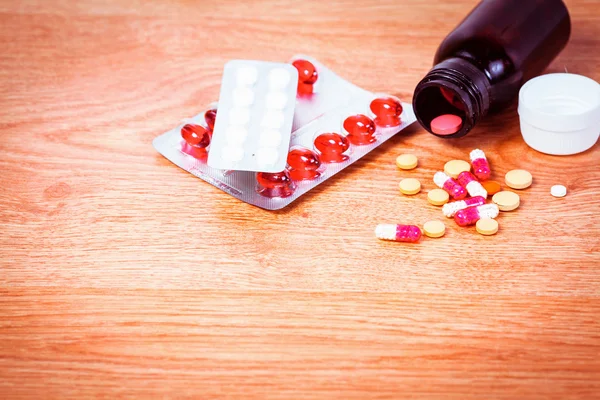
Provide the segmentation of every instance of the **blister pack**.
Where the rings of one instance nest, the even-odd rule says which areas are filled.
[[[297,94],[290,141],[285,154],[279,154],[286,162],[285,168],[277,172],[261,171],[256,172],[213,168],[206,163],[213,146],[210,142],[212,133],[215,129],[215,117],[220,119],[218,105],[214,103],[201,113],[156,138],[153,143],[156,150],[176,165],[237,198],[243,201],[268,210],[277,210],[286,206],[308,191],[358,160],[416,120],[410,104],[402,103],[393,96],[369,92],[341,78],[317,61],[307,56],[300,55],[292,58],[291,63],[298,70]]]

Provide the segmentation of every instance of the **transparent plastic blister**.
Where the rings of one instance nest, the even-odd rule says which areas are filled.
[[[372,93],[347,82],[312,58],[300,55],[292,58],[290,62],[305,60],[314,65],[319,77],[312,83],[304,83],[302,70],[298,82],[298,93],[294,115],[292,132],[287,154],[282,156],[287,160],[286,168],[278,173],[215,169],[208,166],[206,159],[211,150],[211,146],[198,149],[192,148],[182,136],[182,129],[189,125],[203,127],[209,130],[210,117],[205,119],[205,113],[217,108],[214,103],[197,115],[155,139],[153,144],[157,151],[178,166],[235,197],[243,201],[267,210],[282,209],[308,191],[358,160],[416,120],[410,103],[400,103],[392,96]],[[378,117],[373,113],[372,102],[376,99],[394,100],[390,104],[396,104],[401,114],[399,119]]]

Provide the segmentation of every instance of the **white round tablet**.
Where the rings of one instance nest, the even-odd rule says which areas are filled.
[[[551,195],[555,197],[562,197],[566,196],[567,192],[567,188],[565,186],[561,185],[555,185],[551,187]]]
[[[271,70],[269,74],[269,86],[272,88],[277,88],[281,89],[286,88],[289,83],[291,79],[290,72],[283,68],[276,68]]]
[[[222,149],[221,156],[223,159],[231,162],[235,162],[239,161],[243,158],[244,152],[244,151],[241,147],[237,147],[227,146]]]
[[[255,84],[258,78],[258,71],[256,67],[248,66],[243,66],[238,69],[236,74],[237,84],[244,86],[251,86]]]
[[[257,162],[262,165],[271,165],[276,163],[279,157],[277,149],[273,148],[259,148],[256,153]]]
[[[285,120],[284,114],[280,111],[270,110],[265,113],[261,125],[265,127],[276,129],[280,128],[283,124]]]
[[[265,101],[267,108],[272,109],[276,109],[280,110],[285,108],[287,104],[287,96],[282,92],[271,92],[267,94]]]
[[[254,102],[254,93],[251,89],[243,87],[245,88],[238,88],[234,90],[232,98],[235,106],[246,107],[252,105]]]
[[[229,112],[229,123],[236,125],[245,125],[249,122],[250,118],[250,112],[248,108],[238,107],[234,107]]]
[[[231,145],[242,144],[246,139],[248,135],[247,129],[242,126],[230,125],[227,130],[226,135],[227,143]]]
[[[268,129],[260,133],[259,140],[259,145],[262,147],[277,147],[281,144],[282,138],[282,134],[278,130]]]

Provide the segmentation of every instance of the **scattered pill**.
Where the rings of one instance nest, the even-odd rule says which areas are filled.
[[[442,206],[448,202],[449,200],[449,194],[445,191],[441,189],[434,189],[428,192],[428,199],[429,203],[435,206]]]
[[[567,188],[565,186],[561,185],[555,185],[551,187],[551,195],[558,198],[566,196],[567,192]]]
[[[418,226],[410,225],[378,224],[375,230],[375,235],[378,239],[383,240],[402,242],[406,242],[415,243],[419,241],[422,235],[422,231]]]
[[[435,220],[433,221],[429,221],[424,224],[423,229],[423,231],[427,237],[436,238],[442,237],[445,233],[445,227],[444,223],[440,221]]]
[[[459,176],[459,174],[466,171],[470,171],[471,166],[468,162],[461,160],[452,160],[447,162],[444,166],[444,172],[451,177],[455,179]]]
[[[498,232],[498,223],[495,219],[489,218],[481,218],[476,224],[476,229],[479,234],[486,236],[493,235]]]
[[[473,197],[468,199],[449,203],[445,204],[442,208],[442,211],[445,216],[449,218],[453,217],[459,211],[471,207],[477,206],[484,205],[486,201],[486,199],[482,197]]]
[[[488,162],[484,152],[480,149],[476,149],[470,152],[470,156],[471,164],[473,168],[474,174],[479,180],[484,181],[489,179],[491,175],[491,169]]]
[[[418,164],[418,160],[416,156],[412,154],[402,154],[396,158],[396,166],[401,169],[406,170],[410,170],[416,168]]]
[[[413,195],[419,193],[421,189],[421,186],[420,181],[414,178],[407,178],[400,181],[399,186],[401,193],[405,194],[406,195]]]
[[[485,204],[480,206],[474,207],[470,207],[459,211],[455,214],[454,218],[456,223],[460,226],[467,226],[472,225],[482,218],[496,218],[499,213],[499,207],[495,204]]]
[[[465,171],[460,173],[457,179],[460,185],[466,189],[470,196],[475,197],[480,196],[486,198],[488,196],[487,192],[481,184],[477,180],[473,174],[472,175],[469,171]]]
[[[401,116],[403,109],[400,100],[395,97],[388,96],[374,99],[370,104],[370,109],[374,116],[374,121],[376,125],[383,127],[393,127],[401,124]]]
[[[510,211],[514,210],[519,207],[520,203],[520,199],[519,195],[513,192],[507,191],[502,191],[495,194],[492,198],[492,202],[496,204],[501,211]]]
[[[486,181],[481,183],[484,188],[487,192],[488,196],[493,195],[501,191],[502,189],[501,185],[498,182],[494,181]]]
[[[525,170],[518,169],[512,170],[508,172],[505,176],[505,183],[510,187],[514,189],[524,189],[529,187],[532,183],[532,174]]]
[[[450,177],[444,172],[436,172],[433,178],[434,183],[440,188],[443,189],[451,195],[455,200],[459,200],[464,199],[467,195],[466,189],[461,186],[457,181]]]
[[[457,132],[461,129],[462,125],[462,119],[458,116],[450,114],[446,114],[437,117],[431,121],[430,125],[432,132],[441,135],[449,135],[453,134]]]

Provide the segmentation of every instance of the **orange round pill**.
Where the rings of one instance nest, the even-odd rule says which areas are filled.
[[[484,181],[486,182],[481,182],[481,184],[487,192],[489,196],[493,195],[501,191],[502,189],[501,185],[496,181]]]
[[[455,133],[459,131],[463,124],[462,118],[456,115],[449,114],[445,114],[437,117],[431,121],[431,132],[441,135],[450,135]]]

